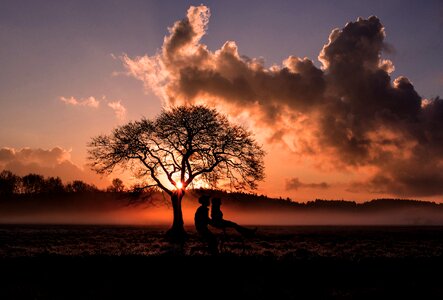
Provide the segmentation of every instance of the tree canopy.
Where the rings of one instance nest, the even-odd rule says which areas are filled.
[[[248,188],[254,190],[257,186],[256,182],[264,178],[264,167],[263,158],[265,153],[253,138],[251,133],[242,126],[230,123],[226,116],[219,113],[214,109],[199,105],[173,107],[171,110],[163,110],[159,116],[152,120],[144,118],[139,121],[134,121],[114,129],[110,135],[100,135],[93,138],[89,145],[89,157],[92,167],[99,173],[109,174],[117,167],[132,170],[134,174],[145,182],[144,187],[157,187],[171,195],[177,187],[185,190],[196,178],[214,188],[221,182],[228,183],[231,188],[240,189]]]

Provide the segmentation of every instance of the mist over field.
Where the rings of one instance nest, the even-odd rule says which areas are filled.
[[[349,201],[333,201],[319,200],[306,203],[301,203],[246,194],[222,194],[223,203],[221,208],[224,214],[224,218],[245,225],[443,225],[443,206],[431,202],[404,200],[376,200],[359,204]],[[159,193],[153,195],[147,202],[132,198],[124,193],[81,193],[79,194],[65,194],[48,196],[20,197],[0,202],[0,223],[27,224],[105,224],[128,225],[170,225],[172,221],[172,208],[169,203],[169,198]],[[186,226],[193,226],[194,214],[198,206],[197,195],[191,191],[185,197],[183,204],[184,221]]]

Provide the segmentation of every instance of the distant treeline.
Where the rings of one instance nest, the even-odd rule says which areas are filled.
[[[198,195],[201,194],[207,194],[213,197],[219,197],[223,199],[224,205],[232,207],[244,208],[278,210],[291,208],[298,209],[303,209],[352,211],[385,210],[410,207],[423,208],[438,208],[443,209],[443,204],[439,204],[434,202],[428,201],[409,199],[388,198],[374,199],[362,203],[358,203],[354,201],[344,200],[338,200],[316,199],[314,201],[300,202],[295,201],[289,198],[271,198],[267,196],[241,192],[230,192],[217,190],[203,189],[198,189],[192,192]]]
[[[80,180],[76,180],[64,184],[59,177],[47,177],[37,174],[31,174],[21,177],[16,175],[9,171],[5,170],[0,173],[0,200],[11,200],[23,198],[45,202],[45,200],[52,201],[54,197],[63,193],[73,195],[68,197],[69,201],[73,201],[77,198],[83,198],[85,193],[91,194],[96,193],[118,193],[120,200],[127,199],[128,204],[147,202],[151,199],[162,199],[161,192],[155,192],[151,191],[145,192],[139,190],[135,187],[127,189],[119,178],[115,178],[110,186],[104,189],[99,189],[94,185],[86,183]],[[405,199],[375,199],[362,203],[346,200],[335,200],[315,199],[314,201],[302,202],[298,202],[288,198],[271,198],[265,195],[260,195],[242,192],[230,192],[222,190],[206,189],[195,189],[186,191],[191,200],[196,202],[198,197],[203,194],[213,197],[218,197],[222,199],[225,206],[234,208],[266,210],[282,210],[291,209],[357,211],[396,209],[405,207],[435,208],[439,208],[443,209],[443,204],[428,201]],[[75,197],[74,193],[79,194],[79,197]],[[112,197],[101,198],[106,199],[111,199]],[[159,194],[156,198],[154,194]]]
[[[106,191],[109,192],[122,192],[125,188],[122,181],[117,178],[112,181],[112,185],[105,190],[101,190],[94,185],[86,183],[80,180],[76,180],[64,184],[60,177],[45,177],[39,174],[32,173],[21,177],[7,170],[3,170],[0,174],[0,196],[2,198],[14,195],[28,194],[36,195],[41,194],[77,193]]]

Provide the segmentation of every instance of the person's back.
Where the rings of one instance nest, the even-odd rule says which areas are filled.
[[[209,223],[210,224],[211,220],[209,217],[209,208],[208,210],[209,202],[209,196],[202,196],[199,198],[199,202],[201,205],[196,211],[194,218],[195,227],[201,238],[207,242],[210,251],[215,254],[218,253],[218,249],[216,237],[214,235],[208,228]]]
[[[209,214],[209,209],[206,207],[202,205],[196,211],[194,219],[195,226],[197,230],[199,232],[204,230],[208,228],[209,221],[210,221],[208,216]]]
[[[211,208],[211,216],[212,224],[218,224],[222,222],[223,218],[223,214],[220,208],[220,205],[214,204],[214,201]]]

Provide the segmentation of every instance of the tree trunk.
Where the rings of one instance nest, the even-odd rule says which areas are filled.
[[[172,227],[168,230],[167,235],[169,237],[175,240],[183,240],[186,236],[187,235],[184,229],[184,224],[182,210],[182,199],[184,195],[184,191],[177,191],[179,192],[174,192],[172,196],[171,197],[172,206],[173,210],[173,222]]]

